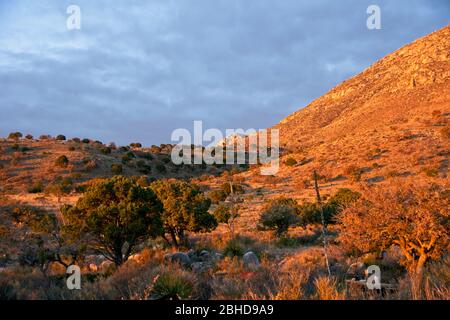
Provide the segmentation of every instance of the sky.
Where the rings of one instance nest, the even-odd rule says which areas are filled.
[[[193,130],[193,120],[202,120],[204,128],[232,129],[267,128],[324,94],[341,82],[358,73],[391,52],[450,23],[450,1],[446,0],[328,0],[303,1],[299,0],[118,0],[114,1],[98,0],[24,0],[8,1],[0,0],[0,137],[14,131],[36,135],[47,134],[94,139],[123,145],[138,141],[145,145],[170,143],[172,130],[179,128]],[[381,30],[369,30],[366,25],[368,5],[379,5],[381,12]],[[81,11],[81,29],[69,30],[66,25],[68,5],[78,5]]]

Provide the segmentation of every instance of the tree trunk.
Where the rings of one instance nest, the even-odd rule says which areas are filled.
[[[176,238],[176,236],[175,232],[171,227],[169,231],[173,242],[173,245],[178,248],[179,247],[178,242]]]

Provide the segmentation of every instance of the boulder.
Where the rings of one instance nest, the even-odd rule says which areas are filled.
[[[92,272],[97,272],[98,270],[98,266],[96,264],[92,263],[90,264],[89,265],[89,270]]]
[[[192,262],[191,259],[188,254],[181,252],[177,252],[175,253],[170,253],[165,255],[164,258],[165,261],[170,262],[180,263],[181,265],[185,267],[189,267],[190,266]]]
[[[246,253],[245,253],[243,257],[243,261],[244,265],[245,266],[252,269],[259,267],[260,263],[258,258],[256,254],[254,252],[250,251]]]
[[[114,263],[108,260],[103,261],[100,265],[100,270],[104,271],[105,270],[106,270],[112,266],[114,265]]]

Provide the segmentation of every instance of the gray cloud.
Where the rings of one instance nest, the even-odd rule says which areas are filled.
[[[44,133],[86,137],[125,144],[135,140],[147,144],[169,142],[172,130],[180,127],[191,128],[193,120],[203,120],[205,127],[230,128],[262,128],[271,126],[290,113],[302,107],[340,82],[357,73],[392,51],[449,23],[450,3],[445,0],[386,1],[360,0],[331,1],[267,0],[203,0],[103,1],[30,1],[0,2],[0,136],[16,130],[37,135]],[[82,30],[66,31],[66,7],[73,2],[82,9]],[[371,4],[378,4],[382,10],[382,30],[370,31],[366,28],[366,8]]]

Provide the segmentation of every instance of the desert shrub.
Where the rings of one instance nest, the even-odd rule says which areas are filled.
[[[422,172],[429,177],[438,177],[439,175],[439,170],[437,168],[431,167],[426,167],[422,169]]]
[[[297,212],[298,218],[299,216],[299,221],[298,221],[300,225],[305,226],[312,224],[320,224],[321,222],[321,211],[320,206],[316,203],[311,203],[307,202],[297,207]]]
[[[320,276],[314,280],[314,285],[316,293],[315,294],[315,299],[320,300],[345,300],[345,293],[338,290],[338,282],[336,278],[331,278],[327,276]]]
[[[84,170],[88,172],[93,170],[97,168],[98,166],[97,161],[94,159],[88,159],[87,163],[86,161],[85,163]]]
[[[276,244],[280,247],[297,247],[302,244],[299,240],[298,238],[286,237],[282,237],[280,238],[279,238]]]
[[[284,163],[285,163],[286,166],[294,166],[298,163],[297,162],[293,157],[290,157],[286,159]]]
[[[220,187],[220,191],[221,190],[227,194],[227,195],[231,194],[231,186],[233,189],[233,193],[236,194],[242,194],[244,193],[244,189],[242,185],[238,183],[234,183],[225,182],[227,183],[223,183]]]
[[[76,150],[75,146],[69,146],[68,150],[71,151],[75,151]]]
[[[235,224],[236,219],[239,217],[239,206],[234,203],[231,203],[227,204],[223,204],[218,206],[214,211],[214,215],[219,223],[223,223],[226,224],[229,230],[232,235],[234,234]]]
[[[30,134],[28,134],[24,137],[28,140],[32,140],[33,138],[34,137]]]
[[[59,198],[70,193],[72,190],[72,186],[73,185],[62,182],[54,182],[45,187],[45,193],[48,194],[52,194],[58,197]]]
[[[73,238],[79,240],[86,238],[92,239],[86,244],[95,251],[99,252],[117,265],[121,265],[130,255],[134,247],[148,239],[162,235],[163,229],[161,218],[162,205],[153,191],[148,188],[143,188],[128,178],[118,176],[98,183],[89,187],[83,195],[77,202],[75,206],[64,206],[61,211],[66,221],[66,230]]]
[[[223,250],[223,254],[226,256],[232,257],[239,256],[237,257],[243,256],[244,252],[244,248],[243,247],[238,239],[230,239],[226,244]]]
[[[89,139],[85,138],[80,141],[83,143],[88,144],[92,141]]]
[[[114,142],[110,142],[108,146],[111,150],[116,150],[117,148],[116,144]]]
[[[113,163],[111,166],[111,170],[114,175],[118,175],[122,174],[123,170],[123,168],[121,164]]]
[[[20,146],[20,145],[16,143],[12,145],[11,148],[11,149],[15,151],[19,150]]]
[[[81,139],[76,137],[72,138],[72,141],[76,143],[80,143],[81,141]]]
[[[357,182],[361,180],[362,173],[363,173],[362,169],[354,165],[350,165],[344,169],[344,174],[350,177],[353,181]]]
[[[61,135],[57,135],[56,138],[56,140],[63,141],[67,140],[66,139],[66,137],[65,136],[60,134]]]
[[[280,237],[285,234],[290,226],[298,221],[296,214],[296,209],[290,205],[276,204],[271,204],[269,203],[263,211],[259,219],[258,226],[259,230],[274,230],[275,236]]]
[[[222,201],[225,201],[228,195],[227,193],[222,190],[218,189],[220,190],[214,190],[208,193],[208,196],[212,203],[217,204]]]
[[[155,168],[159,173],[164,173],[166,172],[166,168],[164,164],[162,164],[160,163],[156,165]]]
[[[16,140],[16,141],[23,137],[22,133],[18,132],[13,132],[8,135],[8,139],[12,140]]]
[[[151,153],[157,154],[161,153],[161,148],[155,145],[152,145],[150,149]]]
[[[150,290],[151,296],[149,296],[153,299],[187,299],[192,298],[196,282],[197,282],[194,276],[188,272],[179,268],[173,271],[174,268],[170,268],[169,270],[165,270],[154,279],[154,282]]]
[[[135,154],[133,152],[129,151],[125,153],[122,157],[122,163],[125,164],[131,161],[131,160],[135,158]]]
[[[171,162],[171,158],[169,157],[164,157],[160,160],[164,163],[167,164]]]
[[[345,188],[340,188],[333,196],[329,198],[324,207],[324,214],[325,222],[328,223],[334,222],[334,217],[345,209],[350,206],[358,200],[362,195],[358,192],[352,191],[351,189]]]
[[[135,148],[142,148],[142,144],[140,143],[132,143],[131,142],[130,147]]]
[[[139,157],[143,158],[147,160],[153,160],[153,156],[149,153],[147,152],[143,152],[139,154]]]
[[[55,162],[55,165],[62,168],[66,168],[68,166],[69,162],[68,158],[64,155],[62,155],[58,157]]]
[[[100,148],[100,152],[105,155],[111,154],[111,148],[109,147],[104,146]]]
[[[28,192],[31,193],[39,193],[43,191],[44,189],[43,183],[40,181],[36,181],[38,182],[34,182],[28,189]]]
[[[214,213],[213,213],[219,223],[228,223],[228,222],[231,217],[230,207],[226,205],[222,204],[223,205],[219,205],[214,211]]]
[[[42,140],[50,140],[52,138],[51,135],[40,135],[39,139]]]

